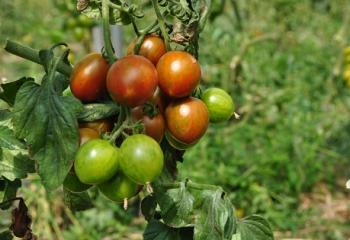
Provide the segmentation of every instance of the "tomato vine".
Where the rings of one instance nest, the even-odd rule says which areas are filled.
[[[73,95],[66,92],[70,83],[74,81],[76,69],[67,60],[69,49],[65,48],[64,53],[57,53],[55,47],[38,51],[9,40],[4,48],[8,52],[42,65],[46,73],[40,85],[30,78],[24,78],[13,83],[0,85],[4,91],[0,94],[0,98],[8,102],[10,108],[0,111],[0,136],[7,141],[0,140],[0,188],[0,207],[8,209],[8,201],[17,199],[16,194],[20,181],[35,169],[47,190],[55,190],[63,185],[65,203],[74,211],[81,211],[93,207],[87,188],[94,183],[101,193],[112,200],[124,201],[138,193],[139,185],[145,185],[145,197],[142,202],[141,210],[148,222],[144,235],[145,240],[171,240],[193,239],[198,240],[273,239],[273,234],[267,221],[257,215],[240,220],[236,218],[233,205],[221,187],[193,182],[188,179],[176,181],[177,164],[183,161],[183,155],[186,149],[195,145],[205,132],[209,122],[209,115],[218,114],[214,121],[225,121],[233,115],[233,104],[229,95],[222,90],[218,96],[214,90],[212,97],[220,99],[224,97],[229,106],[220,106],[220,101],[210,102],[210,106],[200,99],[202,92],[197,89],[201,73],[198,61],[199,47],[198,41],[207,21],[211,6],[211,0],[151,0],[151,5],[155,14],[155,20],[148,26],[140,30],[137,21],[145,16],[139,5],[123,0],[79,0],[77,7],[84,15],[102,20],[104,44],[103,54],[110,66],[108,70],[104,95],[87,102],[72,91]],[[133,53],[138,54],[145,37],[154,33],[163,40],[167,51],[158,63],[152,62],[143,57],[133,55],[122,58],[116,58],[111,40],[110,24],[132,25],[137,38]],[[132,120],[131,108],[136,107],[134,103],[144,111],[151,104],[150,119],[159,114],[164,114],[167,128],[160,144],[149,136],[145,136],[145,122]],[[109,132],[99,132],[101,139],[91,140],[79,147],[79,124],[109,118],[114,120],[114,128]],[[97,162],[103,162],[102,166],[111,165],[107,177],[100,173],[88,177]],[[85,189],[80,192],[73,191],[63,184],[68,176],[81,184]],[[166,106],[165,110],[149,98],[157,91],[165,92],[166,96],[160,100]],[[170,77],[172,82],[177,82],[180,90],[172,89],[166,81]],[[175,62],[183,71],[163,69]],[[103,152],[104,148],[109,150],[100,156],[96,156],[97,151]],[[147,80],[149,85],[136,85]],[[3,167],[1,162],[5,162],[10,169]],[[17,168],[17,162],[21,163],[21,168]],[[88,79],[86,85],[95,79]],[[180,106],[187,111],[179,111]],[[182,51],[171,51],[175,48]],[[192,86],[184,86],[190,82]],[[125,83],[129,84],[123,89]]]

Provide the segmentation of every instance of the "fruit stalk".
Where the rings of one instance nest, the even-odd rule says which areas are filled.
[[[102,0],[102,22],[103,30],[104,44],[104,48],[106,52],[108,58],[108,62],[111,63],[112,63],[117,60],[115,56],[113,46],[111,40],[110,20],[110,15],[109,17],[110,9],[110,1],[108,0]]]
[[[152,3],[158,20],[159,26],[163,36],[167,51],[170,51],[171,49],[170,45],[170,41],[168,33],[166,29],[165,19],[164,19],[162,14],[159,8],[158,1],[156,0],[152,0]]]

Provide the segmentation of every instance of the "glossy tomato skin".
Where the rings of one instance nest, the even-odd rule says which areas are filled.
[[[147,184],[155,180],[161,173],[163,168],[164,162],[164,156],[161,148],[155,140],[150,137],[143,134],[137,134],[129,137],[125,139],[120,148],[121,154],[121,158],[120,165],[123,173],[133,181],[141,185]]]
[[[88,141],[94,139],[98,139],[100,136],[98,132],[93,129],[89,128],[79,128],[80,140],[80,146],[87,142]]]
[[[108,181],[98,185],[98,188],[103,194],[105,196],[111,200],[117,202],[122,203],[125,199],[129,199],[135,196],[139,191],[139,185],[134,182],[120,172],[118,172],[113,178]]]
[[[104,94],[106,87],[106,78],[109,66],[107,62],[100,53],[91,53],[84,58],[78,63],[75,66],[71,75],[70,81],[70,87],[72,92],[74,96],[83,101],[88,102],[96,101],[98,99]]]
[[[87,142],[80,147],[77,152],[74,165],[74,169],[78,178],[82,183],[89,184],[99,184],[108,180],[112,178],[116,173],[118,169],[118,165],[120,158],[120,153],[118,149],[105,140],[99,139],[94,139]]]
[[[175,98],[180,98],[188,96],[192,93],[199,83],[201,76],[201,71],[200,66],[197,61],[193,56],[188,53],[184,51],[170,51],[163,55],[159,61],[157,65],[158,77],[159,81],[159,85],[162,91],[169,96]]]
[[[160,37],[156,35],[147,35],[143,40],[143,41],[140,47],[138,55],[144,56],[145,57],[151,61],[156,66],[159,60],[166,52],[166,47],[163,39]],[[127,54],[130,55],[134,53],[134,48],[136,44],[137,40],[138,39],[134,39],[132,43],[128,46]]]
[[[230,119],[230,118],[234,112],[234,105],[233,101],[231,97],[227,92],[222,89],[218,88],[208,88],[202,95],[202,99],[204,103],[205,103],[209,111],[210,121],[214,123],[216,123],[226,121]]]
[[[109,119],[100,119],[102,120],[98,120],[90,122],[83,122],[79,123],[79,126],[83,128],[89,128],[93,129],[99,133],[103,133],[110,132],[113,128],[113,122]]]
[[[209,114],[208,110],[206,106],[201,100],[191,97],[188,98],[180,99],[173,102],[167,107],[166,112],[166,124],[169,132],[174,138],[183,143],[191,145],[197,142],[205,133],[208,127],[209,121]]]
[[[158,142],[160,142],[163,138],[165,130],[165,121],[163,115],[160,113],[152,117],[148,116],[143,110],[143,106],[139,106],[132,109],[131,112],[132,119],[134,122],[141,121],[144,125],[145,134],[151,137]]]
[[[113,100],[123,105],[131,107],[135,107],[139,105],[143,105],[148,99],[150,99],[156,89],[158,83],[158,79],[157,72],[153,64],[147,59],[141,56],[134,55],[130,55],[123,58],[114,63],[110,68],[108,72],[107,79],[107,89],[109,93]]]

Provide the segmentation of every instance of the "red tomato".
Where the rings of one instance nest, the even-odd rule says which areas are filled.
[[[90,102],[95,101],[102,96],[105,91],[106,87],[106,78],[109,66],[107,62],[100,53],[92,53],[84,57],[80,62],[76,64],[71,75],[71,79],[70,86],[72,92],[74,96],[83,101]]]
[[[138,55],[141,55],[145,57],[151,61],[156,66],[159,60],[166,52],[166,47],[163,39],[160,37],[156,35],[148,35],[147,37],[146,35],[140,47]],[[134,48],[137,41],[137,39],[134,39],[132,43],[129,46],[127,50],[127,54],[129,55],[133,54]]]
[[[100,136],[98,132],[93,129],[87,128],[79,128],[80,140],[80,145],[82,145],[86,142],[92,139],[96,139],[100,138]]]
[[[98,120],[90,122],[83,122],[79,123],[79,126],[83,128],[89,128],[93,129],[99,133],[103,133],[110,132],[113,128],[113,122],[109,119],[100,119],[102,120]]]
[[[143,108],[143,106],[134,107],[131,111],[132,120],[136,122],[141,120],[144,125],[145,129],[145,134],[151,137],[157,141],[157,142],[161,142],[163,138],[165,130],[165,121],[163,115],[160,113],[152,117],[151,117],[144,113]]]
[[[203,136],[206,131],[208,127],[209,119],[209,115],[208,110],[205,104],[200,100],[195,98],[189,97],[172,102],[166,109],[166,122],[168,130],[173,137],[177,140],[183,143],[188,144],[194,144]]]
[[[179,98],[189,96],[199,83],[201,76],[201,71],[200,66],[197,61],[193,56],[186,52],[182,51],[170,51],[163,55],[159,61],[157,65],[158,76],[159,80],[159,86],[163,92],[171,97]]]
[[[117,102],[124,105],[131,107],[135,107],[143,104],[149,99],[150,99],[156,89],[158,82],[157,72],[153,64],[149,60],[144,57],[135,55],[131,55],[123,58],[114,63],[110,68],[108,72],[107,79],[107,89],[112,98]]]
[[[161,113],[164,114],[165,110],[166,107],[169,101],[169,100],[160,89],[158,86],[157,88],[152,96],[149,100],[152,104],[156,106]]]

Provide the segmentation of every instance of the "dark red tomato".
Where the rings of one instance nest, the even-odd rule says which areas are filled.
[[[100,53],[91,53],[84,58],[78,63],[75,66],[71,75],[71,79],[70,86],[72,92],[74,96],[81,100],[86,102],[90,102],[94,101],[98,99],[102,96],[105,91],[106,87],[106,78],[109,66],[107,62]]]
[[[188,144],[194,144],[203,136],[206,131],[208,127],[209,119],[209,115],[208,110],[205,104],[200,100],[195,98],[189,97],[172,102],[166,109],[166,122],[168,130],[173,137],[183,143]]]
[[[107,89],[112,98],[117,102],[124,105],[131,107],[135,107],[143,104],[149,99],[150,99],[156,89],[158,82],[157,72],[155,67],[149,60],[144,57],[135,55],[131,55],[123,58],[114,63],[110,68],[108,72],[107,79]]]
[[[83,128],[89,128],[93,129],[99,133],[103,133],[110,132],[113,128],[113,122],[109,119],[100,119],[102,120],[98,120],[90,122],[83,122],[79,123],[79,126]]]
[[[132,120],[136,122],[137,121],[141,121],[144,125],[145,130],[145,134],[151,137],[157,141],[157,142],[161,142],[163,138],[165,130],[165,121],[163,115],[160,113],[152,117],[151,117],[144,113],[143,108],[143,106],[134,107],[131,111]]]
[[[100,137],[99,133],[95,130],[90,128],[79,128],[80,140],[80,145],[82,145],[86,142],[92,139],[96,139],[100,138]]]
[[[189,96],[199,83],[201,76],[201,71],[200,66],[197,61],[193,56],[186,52],[182,51],[170,51],[163,55],[159,61],[157,65],[157,69],[159,82],[159,86],[164,93],[171,97],[179,98]]]
[[[156,35],[149,35],[144,38],[144,39],[140,47],[138,55],[141,55],[145,57],[151,61],[156,66],[159,60],[166,52],[166,47],[163,39],[160,37]],[[127,54],[129,55],[133,54],[134,48],[137,41],[137,39],[134,39],[132,43],[129,46],[127,50]]]

